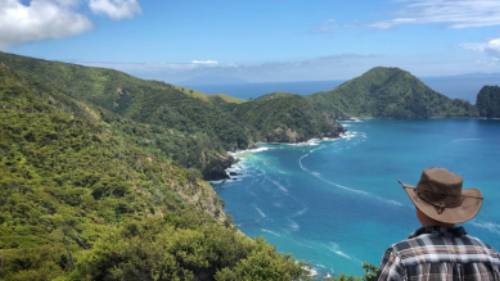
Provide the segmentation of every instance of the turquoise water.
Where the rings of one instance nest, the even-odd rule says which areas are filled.
[[[463,176],[467,187],[478,187],[483,191],[485,198],[482,210],[476,219],[466,224],[467,231],[500,249],[500,121],[470,120],[392,121],[371,120],[367,121],[345,123],[349,133],[345,137],[332,141],[312,142],[301,145],[266,145],[257,152],[240,154],[242,160],[234,169],[240,169],[241,176],[227,182],[214,184],[215,188],[226,204],[226,209],[240,229],[252,237],[261,236],[276,246],[278,250],[310,263],[321,273],[337,273],[362,274],[361,261],[378,264],[384,251],[390,244],[403,239],[418,226],[411,203],[397,183],[399,179],[409,183],[416,183],[423,169],[432,166],[443,166]]]

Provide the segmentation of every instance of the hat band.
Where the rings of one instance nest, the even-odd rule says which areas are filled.
[[[461,205],[464,199],[464,195],[458,195],[446,194],[442,193],[438,194],[433,193],[434,195],[438,195],[443,196],[441,201],[436,201],[428,198],[428,196],[426,195],[417,188],[416,191],[417,196],[422,200],[427,203],[433,206],[439,214],[443,213],[446,208],[452,208],[457,207]],[[459,200],[455,200],[452,202],[445,202],[444,200],[451,197],[453,197]]]

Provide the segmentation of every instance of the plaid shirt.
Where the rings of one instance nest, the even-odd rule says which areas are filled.
[[[500,281],[500,255],[490,247],[478,239],[467,235],[463,227],[446,228],[442,227],[422,227],[407,239],[395,244],[386,251],[382,261],[381,271],[378,281],[386,281],[406,280],[410,281],[459,280],[473,281],[477,280],[490,281]]]

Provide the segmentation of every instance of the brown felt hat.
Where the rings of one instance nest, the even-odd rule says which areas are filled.
[[[411,185],[405,184],[400,182],[406,192],[417,208],[429,217],[437,221],[445,223],[454,224],[465,222],[475,217],[481,208],[483,197],[481,191],[476,188],[463,189],[463,178],[443,168],[431,168],[423,171],[419,182],[416,187]]]

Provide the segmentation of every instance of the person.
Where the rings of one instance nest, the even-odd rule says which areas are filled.
[[[463,189],[463,178],[443,168],[432,168],[424,170],[416,187],[400,182],[406,192],[416,208],[416,216],[423,226],[407,239],[393,245],[385,252],[380,270],[378,281],[417,280],[462,280],[473,281],[477,280],[490,281],[500,281],[500,255],[492,248],[477,238],[468,235],[463,227],[457,225],[473,218],[477,215],[481,207],[483,199],[481,191],[475,188]]]

